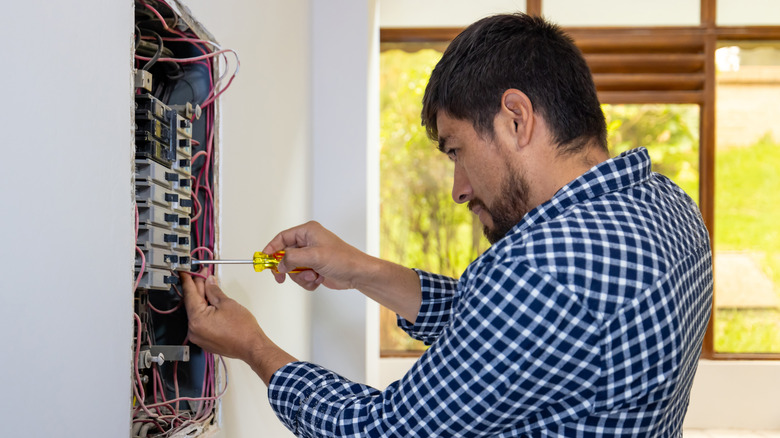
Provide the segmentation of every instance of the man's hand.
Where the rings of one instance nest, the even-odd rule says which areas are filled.
[[[290,274],[291,279],[307,290],[315,290],[321,283],[332,289],[339,290],[357,288],[355,282],[362,270],[366,269],[372,258],[359,250],[348,244],[318,223],[314,221],[283,231],[273,238],[262,252],[270,254],[280,250],[285,250],[285,256],[279,264],[278,269],[279,273],[273,273],[278,283],[283,282],[287,273],[299,266],[307,267],[312,269],[296,274]]]
[[[283,231],[273,238],[262,252],[269,254],[285,249],[285,255],[278,267],[278,273],[273,273],[278,283],[283,282],[287,273],[297,267],[307,267],[312,269],[295,274],[288,274],[296,283],[308,290],[314,290],[321,284],[332,289],[357,289],[367,296],[399,314],[410,322],[415,321],[420,308],[422,298],[418,275],[415,272],[402,266],[373,257],[348,244],[318,223],[314,221]]]
[[[230,298],[217,286],[215,277],[210,277],[205,281],[200,278],[193,278],[185,272],[179,272],[183,288],[184,300],[189,322],[189,340],[212,353],[243,360],[268,384],[273,373],[282,366],[296,360],[278,347],[267,337],[249,310]]]

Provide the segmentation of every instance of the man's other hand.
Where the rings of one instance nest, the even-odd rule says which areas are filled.
[[[189,340],[212,353],[248,361],[252,355],[252,349],[259,348],[265,335],[253,315],[244,307],[226,295],[216,284],[216,278],[212,276],[205,280],[201,278],[191,276],[181,271],[180,276],[183,288],[184,299],[189,323]]]
[[[194,278],[185,272],[180,272],[185,304],[189,322],[189,339],[209,352],[242,360],[248,364],[268,386],[274,372],[286,364],[297,360],[277,346],[267,337],[250,311],[226,295],[217,285],[216,278],[212,276],[205,280],[201,278]]]

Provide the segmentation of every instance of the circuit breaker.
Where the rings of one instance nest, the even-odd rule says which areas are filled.
[[[136,258],[137,274],[141,274],[137,288],[149,290],[167,290],[178,281],[171,271],[190,269],[190,215],[193,203],[191,196],[191,150],[192,128],[190,121],[184,118],[150,94],[139,94],[136,98],[136,129],[135,192],[139,226],[137,244],[144,256],[145,270],[140,272],[142,261],[140,256]]]

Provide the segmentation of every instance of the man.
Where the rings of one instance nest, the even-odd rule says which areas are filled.
[[[212,277],[207,283],[182,275],[192,340],[210,351],[246,361],[269,387],[269,398],[279,418],[299,436],[490,437],[543,436],[679,436],[711,306],[712,276],[708,235],[694,202],[667,178],[651,172],[648,153],[642,148],[609,160],[605,124],[588,66],[570,39],[540,18],[520,14],[489,17],[473,24],[454,40],[433,72],[423,100],[423,124],[444,153],[454,161],[453,200],[466,204],[479,218],[492,245],[458,280],[409,269],[365,255],[313,222],[279,233],[263,251],[287,250],[276,280],[298,265],[314,268],[290,277],[309,291],[321,284],[334,289],[354,288],[398,313],[401,328],[432,345],[401,380],[380,391],[347,380],[314,364],[298,362],[268,339],[249,312],[221,292]]]

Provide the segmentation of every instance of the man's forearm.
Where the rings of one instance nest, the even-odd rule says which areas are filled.
[[[416,272],[403,266],[377,258],[371,257],[369,263],[356,274],[353,286],[367,296],[400,315],[411,323],[415,323],[422,301],[422,295],[419,278]]]
[[[416,319],[422,302],[422,294],[418,275],[415,271],[397,264],[369,256],[361,262],[362,265],[353,279],[353,287],[372,299],[397,313],[412,324]],[[270,379],[279,368],[297,360],[275,344],[263,333],[256,341],[244,360],[263,381],[266,385],[270,385]]]
[[[292,362],[298,360],[283,350],[271,341],[268,337],[265,336],[259,340],[256,346],[251,349],[248,356],[244,360],[263,381],[268,386],[273,375],[278,369]]]

